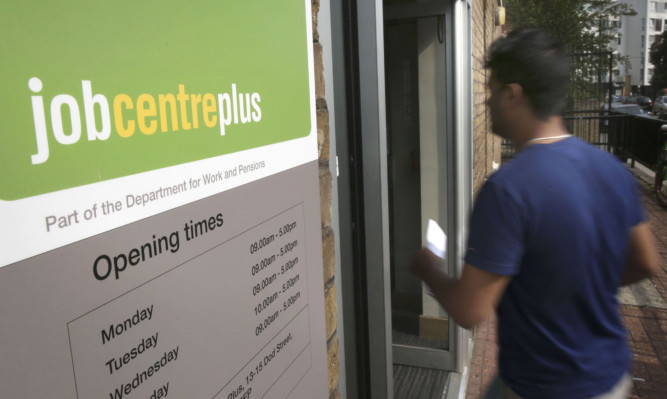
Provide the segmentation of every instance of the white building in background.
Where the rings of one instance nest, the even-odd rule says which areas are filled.
[[[633,86],[631,90],[635,91],[642,86],[649,86],[654,69],[649,60],[649,53],[651,45],[662,32],[667,29],[667,0],[618,0],[621,2],[627,4],[638,13],[634,16],[624,16],[611,21],[612,25],[618,28],[618,37],[616,42],[611,45],[614,52],[620,56],[627,56],[630,64],[627,70],[624,65],[619,65],[614,71],[614,82]]]

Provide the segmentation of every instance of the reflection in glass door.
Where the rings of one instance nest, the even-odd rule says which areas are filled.
[[[389,199],[392,330],[394,349],[394,362],[419,366],[445,369],[449,368],[449,319],[444,311],[416,277],[411,274],[408,267],[411,258],[424,244],[426,226],[429,219],[436,220],[447,232],[446,161],[446,134],[447,130],[446,85],[447,74],[445,36],[445,15],[385,21],[384,36],[387,127],[387,154]],[[428,358],[432,361],[425,364],[423,360]]]

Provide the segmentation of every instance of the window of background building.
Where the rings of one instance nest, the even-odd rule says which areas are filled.
[[[656,35],[650,35],[649,38],[649,45],[651,45],[655,42],[656,38]]]
[[[654,69],[653,68],[649,68],[648,71],[648,77],[649,79],[652,78],[654,71]]]
[[[641,35],[641,46],[643,47],[645,44],[645,36],[643,35]]]
[[[657,2],[655,1],[650,1],[649,4],[649,10],[652,11],[657,11]]]
[[[619,34],[617,38],[617,44],[620,45],[621,45],[621,40],[622,42],[621,37],[621,35]]]

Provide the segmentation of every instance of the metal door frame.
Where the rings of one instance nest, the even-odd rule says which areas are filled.
[[[363,398],[393,398],[393,364],[395,360],[402,363],[462,372],[468,354],[469,334],[450,321],[450,351],[443,351],[392,345],[390,280],[388,191],[383,28],[385,20],[382,0],[365,1],[343,0],[343,22],[347,47],[340,56],[345,57],[346,71],[344,82],[335,83],[337,114],[344,109],[346,123],[336,123],[336,141],[347,145],[337,147],[341,164],[338,186],[351,198],[339,198],[342,234],[350,233],[351,248],[341,248],[341,257],[351,264],[342,267],[357,280],[342,288],[355,296],[354,314],[344,313],[346,329],[356,323],[354,340],[345,338],[346,343],[355,341],[352,348],[360,362],[357,374],[359,387],[357,391]],[[409,10],[404,4],[387,10],[386,17],[432,15],[444,15],[446,26],[446,71],[448,83],[446,93],[447,124],[445,157],[447,172],[440,189],[442,197],[448,198],[448,256],[456,272],[460,272],[466,221],[472,198],[472,149],[471,120],[472,110],[470,0],[432,0],[413,3]]]

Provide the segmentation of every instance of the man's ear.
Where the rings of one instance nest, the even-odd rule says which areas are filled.
[[[506,89],[508,92],[508,97],[509,101],[513,103],[514,105],[518,105],[525,100],[524,94],[522,86],[517,83],[511,83],[506,85]]]

